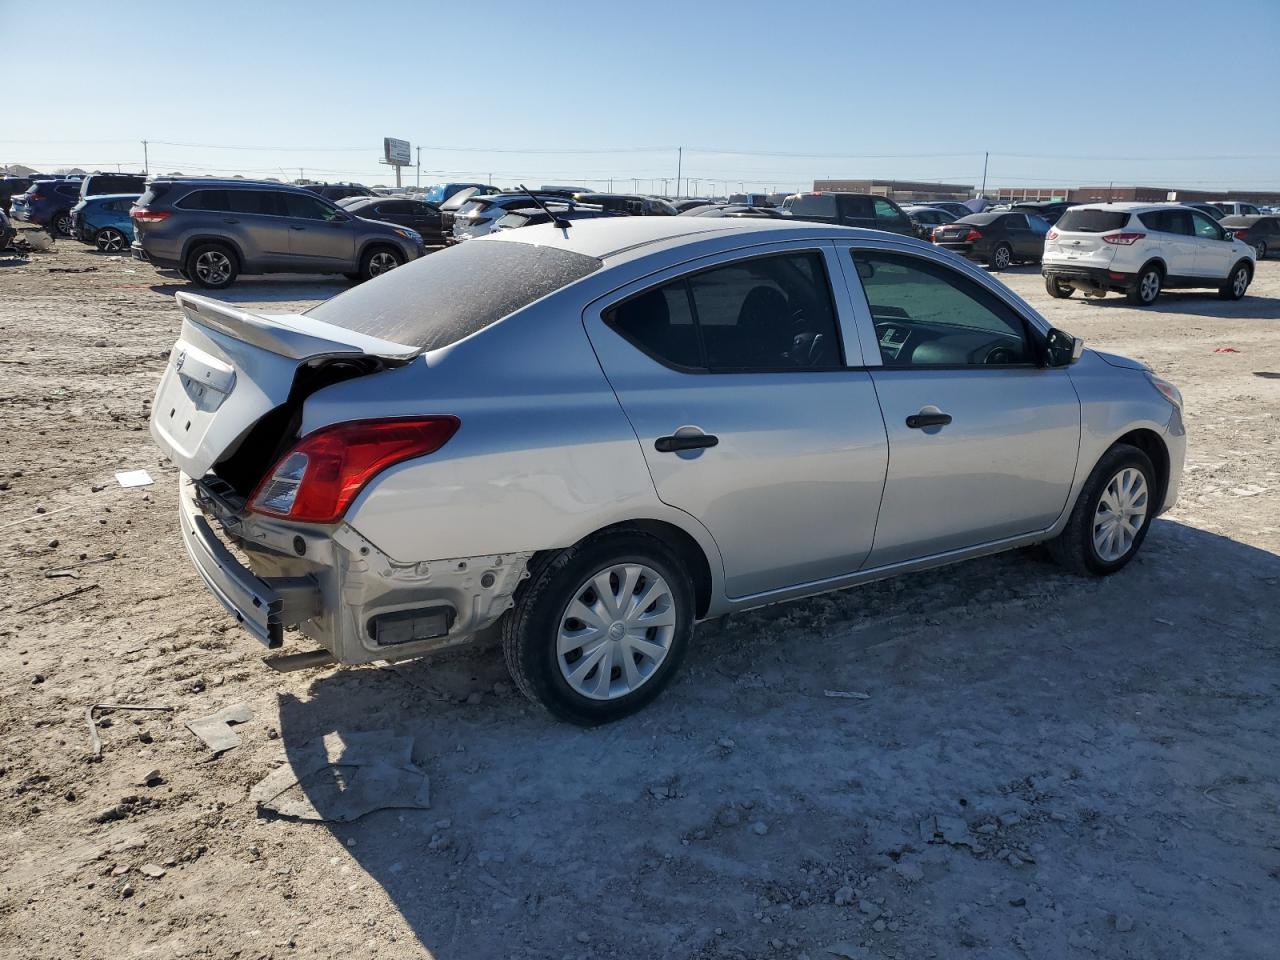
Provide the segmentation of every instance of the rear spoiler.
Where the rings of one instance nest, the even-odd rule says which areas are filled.
[[[184,292],[176,292],[175,298],[184,315],[190,322],[278,355],[301,361],[322,356],[347,355],[369,355],[391,360],[408,361],[422,352],[420,348],[369,336],[299,314],[261,315],[242,310],[223,302]]]

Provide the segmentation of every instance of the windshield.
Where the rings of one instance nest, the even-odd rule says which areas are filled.
[[[566,250],[523,243],[481,239],[440,251],[349,290],[309,310],[308,316],[360,333],[429,350],[450,345],[601,268],[601,260]]]

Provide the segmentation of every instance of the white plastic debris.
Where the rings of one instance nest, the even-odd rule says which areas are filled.
[[[132,471],[115,472],[115,477],[121,486],[127,488],[150,485],[153,484],[153,480],[145,470],[134,470]]]

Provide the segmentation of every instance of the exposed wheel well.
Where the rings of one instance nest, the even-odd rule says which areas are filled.
[[[680,555],[693,581],[697,618],[703,617],[709,608],[711,600],[712,581],[710,565],[705,553],[693,537],[676,525],[662,521],[639,519],[622,522],[605,527],[589,535],[594,537],[619,531],[638,530],[660,538]],[[530,560],[531,568],[536,561]]]
[[[1242,265],[1248,270],[1251,278],[1252,278],[1254,271],[1254,263],[1247,257],[1238,261],[1232,268],[1232,272],[1234,272],[1236,268]],[[1230,277],[1230,272],[1227,276]]]
[[[1150,266],[1156,266],[1160,271],[1162,283],[1168,272],[1166,264],[1160,258],[1153,258],[1142,266],[1137,272],[1136,276],[1140,277],[1143,272]]]
[[[1138,429],[1119,437],[1116,442],[1134,446],[1142,450],[1148,456],[1156,470],[1157,493],[1156,498],[1157,509],[1163,505],[1168,486],[1170,466],[1169,454],[1163,441],[1156,432],[1146,429]]]

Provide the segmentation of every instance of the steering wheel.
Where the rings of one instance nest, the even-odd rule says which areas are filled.
[[[983,361],[984,364],[1003,365],[1011,364],[1017,362],[1018,357],[1009,347],[997,346],[989,351]]]

